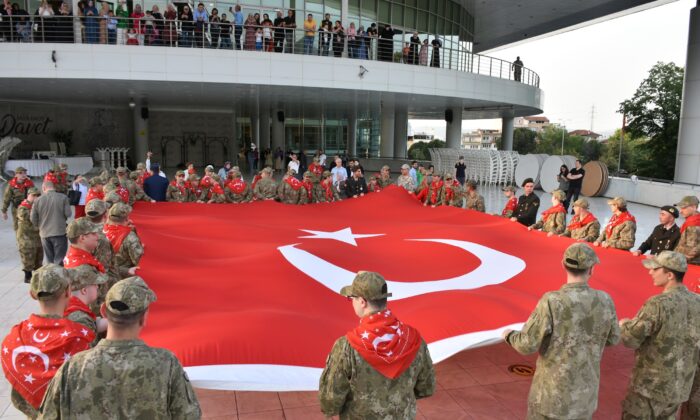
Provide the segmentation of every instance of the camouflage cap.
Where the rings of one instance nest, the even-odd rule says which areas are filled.
[[[445,173],[444,175],[444,179],[447,180],[451,180],[453,179],[453,175],[450,173]]]
[[[242,176],[242,175],[240,171],[241,170],[231,169],[229,172],[230,175],[235,178],[241,178]]]
[[[68,168],[68,167],[67,163],[60,163],[58,166],[58,167],[60,170],[64,170]]]
[[[313,172],[307,171],[305,173],[304,171],[303,177],[304,177],[307,178],[305,177],[311,178],[313,174],[311,173]]]
[[[264,173],[272,174],[273,172],[272,168],[268,167],[266,167],[260,172],[266,172]]]
[[[323,171],[322,176],[322,177],[327,178],[325,177],[329,177],[333,174],[330,171],[327,170]]]
[[[506,186],[502,188],[502,191],[509,191],[514,193],[517,192],[517,187],[513,186]]]
[[[185,176],[185,171],[181,170],[178,170],[175,175],[177,177],[181,176]]]
[[[687,260],[684,254],[673,251],[663,251],[656,255],[649,257],[641,262],[648,269],[666,268],[670,270],[683,273],[687,271]]]
[[[467,180],[464,185],[466,186],[464,187],[468,187],[474,189],[478,188],[477,187],[477,185],[476,181],[472,180]]]
[[[600,262],[600,261],[593,249],[588,244],[582,243],[576,243],[571,245],[566,250],[562,262],[565,267],[572,269],[587,269]]]
[[[66,234],[68,239],[72,239],[77,238],[82,235],[99,232],[99,226],[93,223],[89,220],[87,218],[81,217],[70,222],[66,229]]]
[[[211,178],[218,183],[221,182],[221,178],[216,174],[212,174],[214,175],[211,175]]]
[[[583,198],[580,198],[574,202],[573,205],[573,206],[585,209],[589,209],[590,205],[587,199]]]
[[[291,168],[290,167],[287,171],[287,175],[293,176],[297,173],[296,170],[295,170]]]
[[[613,199],[609,200],[608,199],[608,204],[611,205],[615,205],[619,208],[625,208],[627,207],[627,203],[625,198],[621,197],[614,197]]]
[[[129,176],[130,179],[135,181],[139,178],[140,174],[139,171],[134,171],[130,173]]]
[[[70,280],[72,291],[76,291],[88,286],[105,284],[108,279],[107,275],[99,272],[96,268],[88,264],[83,264],[67,270]]]
[[[406,164],[403,164],[401,167],[401,169],[408,169],[406,170],[410,169],[410,165]]]
[[[199,176],[195,174],[191,174],[190,176],[189,174],[188,181],[190,182],[199,181],[200,179],[200,177]]]
[[[121,202],[117,202],[110,209],[108,214],[111,219],[123,220],[127,219],[131,211],[132,210],[130,206]]]
[[[563,202],[566,197],[566,194],[561,190],[556,190],[552,192],[552,196],[561,202],[562,200]]]
[[[110,288],[106,296],[105,301],[106,310],[117,315],[126,315],[133,314],[145,311],[152,302],[156,301],[156,296],[141,277],[134,276],[119,281]]]
[[[103,215],[107,210],[107,203],[101,200],[97,199],[92,199],[86,204],[85,209],[86,214],[90,217],[95,217]]]
[[[124,167],[119,167],[114,171],[118,174],[125,174],[127,171],[128,170]]]
[[[146,166],[145,163],[141,162],[138,162],[136,166],[137,170],[146,170]]]
[[[104,200],[107,205],[107,207],[110,207],[117,203],[123,202],[121,196],[114,191],[109,191],[105,196]]]
[[[355,277],[351,285],[343,287],[340,291],[340,294],[347,297],[353,296],[365,298],[367,300],[376,300],[392,296],[392,294],[387,292],[387,285],[385,280],[379,273],[366,271],[359,271]]]
[[[89,184],[92,188],[93,187],[97,185],[104,185],[105,183],[102,177],[97,176],[90,179]]]
[[[70,285],[70,279],[65,267],[51,263],[45,265],[33,272],[30,285],[30,291],[32,296],[38,300],[50,300],[55,298],[57,294],[67,289]]]
[[[682,208],[689,206],[696,206],[696,207],[700,204],[699,199],[695,196],[684,196],[675,206]]]
[[[14,169],[15,174],[22,173],[26,173],[27,171],[27,169],[23,167],[19,166]]]
[[[27,195],[41,195],[41,191],[37,188],[36,187],[32,187],[27,190]]]

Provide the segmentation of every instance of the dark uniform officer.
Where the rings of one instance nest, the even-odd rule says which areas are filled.
[[[659,219],[661,223],[655,227],[650,236],[639,246],[638,250],[633,253],[636,255],[641,255],[649,251],[651,255],[655,255],[665,250],[674,250],[679,241],[681,233],[679,227],[675,224],[675,220],[679,217],[679,211],[676,207],[670,206],[663,206],[660,211]]]
[[[522,184],[523,189],[525,190],[525,194],[521,195],[518,200],[518,204],[511,220],[516,221],[525,226],[530,226],[536,223],[537,214],[540,203],[539,197],[534,192],[534,182],[532,178],[526,178]]]

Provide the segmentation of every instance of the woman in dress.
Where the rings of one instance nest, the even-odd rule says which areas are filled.
[[[351,22],[347,31],[348,47],[348,58],[357,58],[357,31],[354,22]]]
[[[107,44],[108,39],[107,26],[110,18],[109,16],[110,8],[109,3],[103,1],[101,8],[99,12],[100,19],[99,28],[100,26],[99,33],[99,39],[100,44]]]
[[[177,13],[172,3],[168,3],[165,12],[163,16],[164,20],[163,30],[161,34],[161,38],[164,45],[169,46],[174,46],[177,39],[177,30],[176,25],[177,17]]]
[[[244,24],[245,36],[244,49],[250,51],[255,51],[255,39],[257,27],[258,26],[253,15],[249,14]]]
[[[428,64],[428,48],[429,50],[428,38],[426,38],[423,42],[420,49],[419,54],[419,64],[425,66],[429,65]]]
[[[189,6],[185,5],[181,14],[180,13],[181,29],[181,37],[180,41],[179,46],[186,47],[191,47],[194,35],[194,28],[195,26],[194,21],[193,14]]]
[[[344,45],[345,33],[344,29],[340,20],[336,20],[335,25],[333,29],[333,53],[335,57],[341,57],[344,49]]]

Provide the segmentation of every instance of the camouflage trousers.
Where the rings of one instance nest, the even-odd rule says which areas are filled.
[[[653,400],[643,396],[635,392],[628,391],[627,395],[622,403],[622,420],[675,420],[680,403],[671,403]]]
[[[11,210],[11,214],[13,221],[13,230],[16,232],[18,228],[18,222],[17,211],[17,207],[13,205],[12,204]]]
[[[700,370],[696,371],[694,382],[691,389],[691,393],[688,401],[683,404],[681,408],[681,420],[695,420],[700,419]]]
[[[11,392],[11,402],[13,406],[27,416],[28,419],[34,420],[39,416],[39,412],[30,404],[13,388]]]
[[[532,407],[528,407],[527,418],[527,420],[559,420],[558,418],[546,416],[535,411]],[[567,418],[567,420],[589,420],[593,417],[590,416],[589,417],[573,418]]]
[[[44,255],[40,240],[37,242],[18,242],[19,253],[24,271],[34,271],[42,266]]]

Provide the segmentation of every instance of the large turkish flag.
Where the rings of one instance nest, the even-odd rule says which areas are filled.
[[[158,301],[152,306],[143,335],[147,344],[171,349],[184,364],[195,386],[224,389],[273,390],[316,390],[320,373],[333,342],[359,323],[349,302],[337,293],[360,270],[377,271],[385,277],[393,294],[388,307],[404,322],[417,328],[427,341],[435,363],[466,348],[496,341],[505,326],[517,327],[525,321],[544,292],[557,289],[566,281],[560,258],[571,239],[548,237],[500,217],[449,207],[425,208],[401,189],[392,187],[362,198],[330,204],[291,206],[269,201],[235,205],[212,205],[169,203],[138,203],[132,216],[146,249],[139,273],[157,293]],[[590,286],[609,292],[616,304],[619,317],[632,317],[647,298],[658,292],[639,259],[624,251],[596,249],[600,259]],[[686,277],[695,284],[700,271],[694,266]]]

